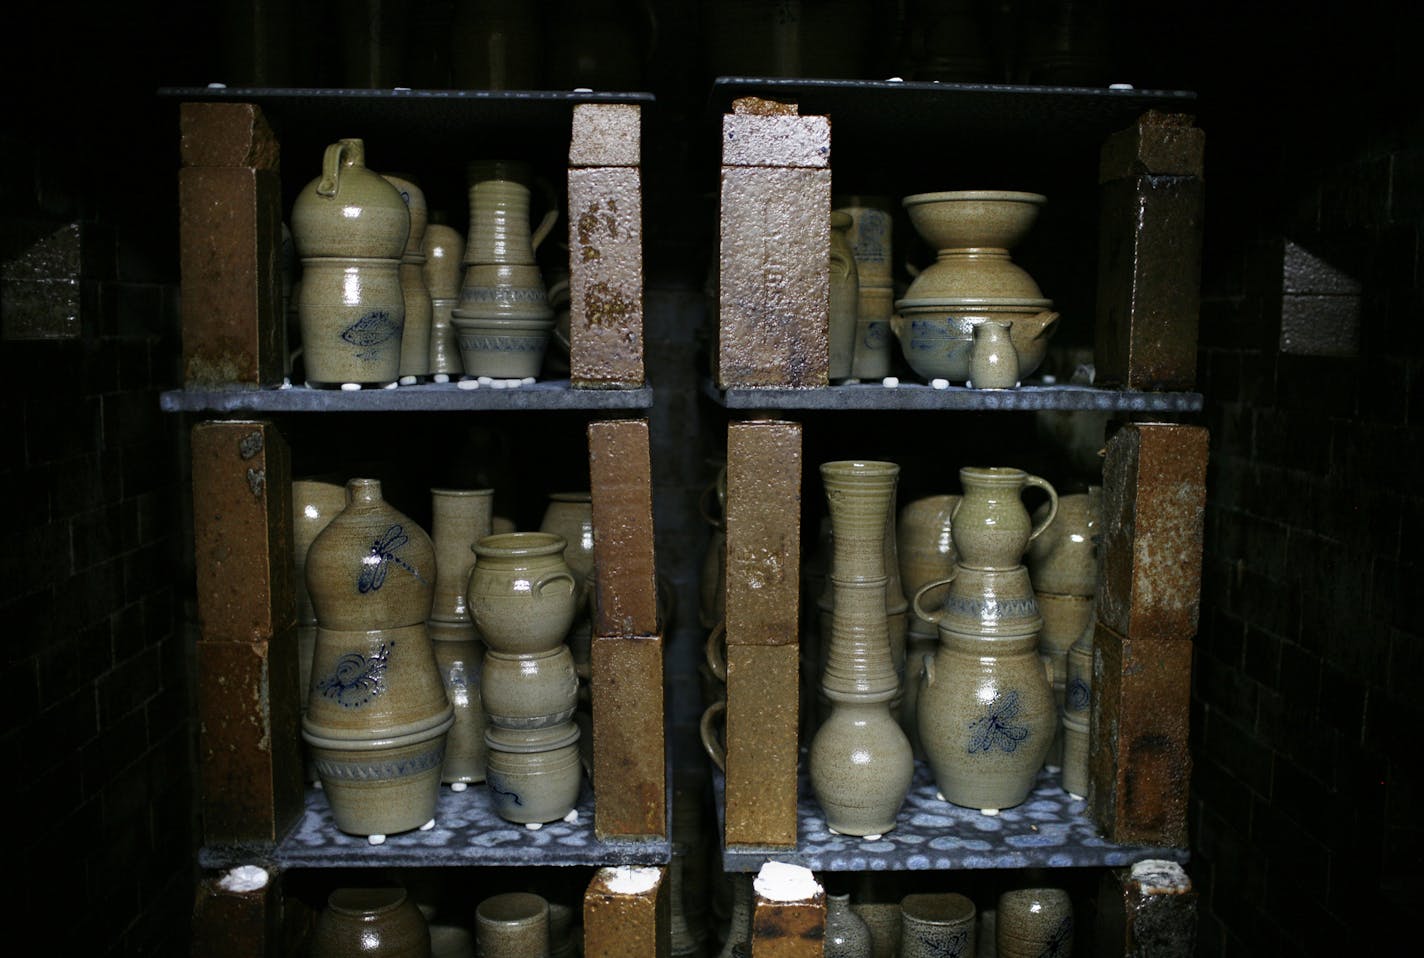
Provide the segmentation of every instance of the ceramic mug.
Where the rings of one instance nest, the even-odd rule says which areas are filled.
[[[972,900],[959,893],[916,893],[905,896],[901,902],[900,958],[935,958],[952,955],[961,958],[974,958],[976,938],[976,909]]]
[[[484,958],[542,958],[547,955],[549,936],[549,910],[547,900],[536,894],[525,892],[508,892],[484,899],[476,908],[476,935],[479,953]]]

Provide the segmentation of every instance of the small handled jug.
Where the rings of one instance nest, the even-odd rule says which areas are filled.
[[[951,534],[960,565],[978,569],[1010,569],[1021,564],[1026,549],[1053,521],[1057,514],[1058,496],[1052,485],[1042,478],[1013,467],[964,467],[959,470],[964,495],[951,516]],[[1033,522],[1021,499],[1024,489],[1031,485],[1047,492],[1050,504],[1048,512],[1037,522]]]

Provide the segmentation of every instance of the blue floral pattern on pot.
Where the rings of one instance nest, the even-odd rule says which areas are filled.
[[[970,735],[968,746],[969,754],[992,751],[996,748],[1008,754],[1014,752],[1020,744],[1029,738],[1030,730],[1025,726],[1012,723],[1020,711],[1019,694],[1017,690],[1012,690],[996,697],[988,706],[984,715],[969,723]]]
[[[389,644],[383,643],[377,651],[369,656],[359,652],[348,652],[337,660],[333,673],[317,683],[317,690],[322,696],[335,700],[345,708],[357,708],[373,700],[384,690],[383,677],[395,644],[393,640]]]

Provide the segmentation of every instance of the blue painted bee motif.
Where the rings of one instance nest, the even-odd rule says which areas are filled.
[[[991,751],[997,748],[1007,753],[1015,751],[1019,744],[1028,738],[1030,731],[1027,727],[1011,723],[1020,711],[1019,693],[1015,689],[997,697],[989,705],[984,715],[969,724],[971,735],[968,747],[969,754]]]
[[[401,524],[392,524],[381,536],[374,540],[367,555],[362,559],[362,567],[357,583],[358,591],[363,594],[379,590],[386,580],[390,563],[394,563],[409,572],[419,581],[424,581],[416,569],[394,553],[410,541]]]
[[[369,657],[359,652],[348,652],[337,660],[333,673],[318,683],[317,690],[323,696],[335,700],[346,708],[358,707],[375,698],[384,688],[381,681],[395,643],[388,644],[383,643],[377,651]]]

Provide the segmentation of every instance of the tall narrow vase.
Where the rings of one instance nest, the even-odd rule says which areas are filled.
[[[821,682],[822,691],[832,704],[832,711],[812,740],[809,762],[812,785],[832,831],[854,835],[881,834],[892,829],[914,773],[912,750],[889,705],[899,694],[899,683],[890,649],[886,608],[885,530],[891,512],[899,467],[893,463],[852,461],[822,464],[821,469],[832,519],[833,556],[831,574],[834,597],[830,643]]]

